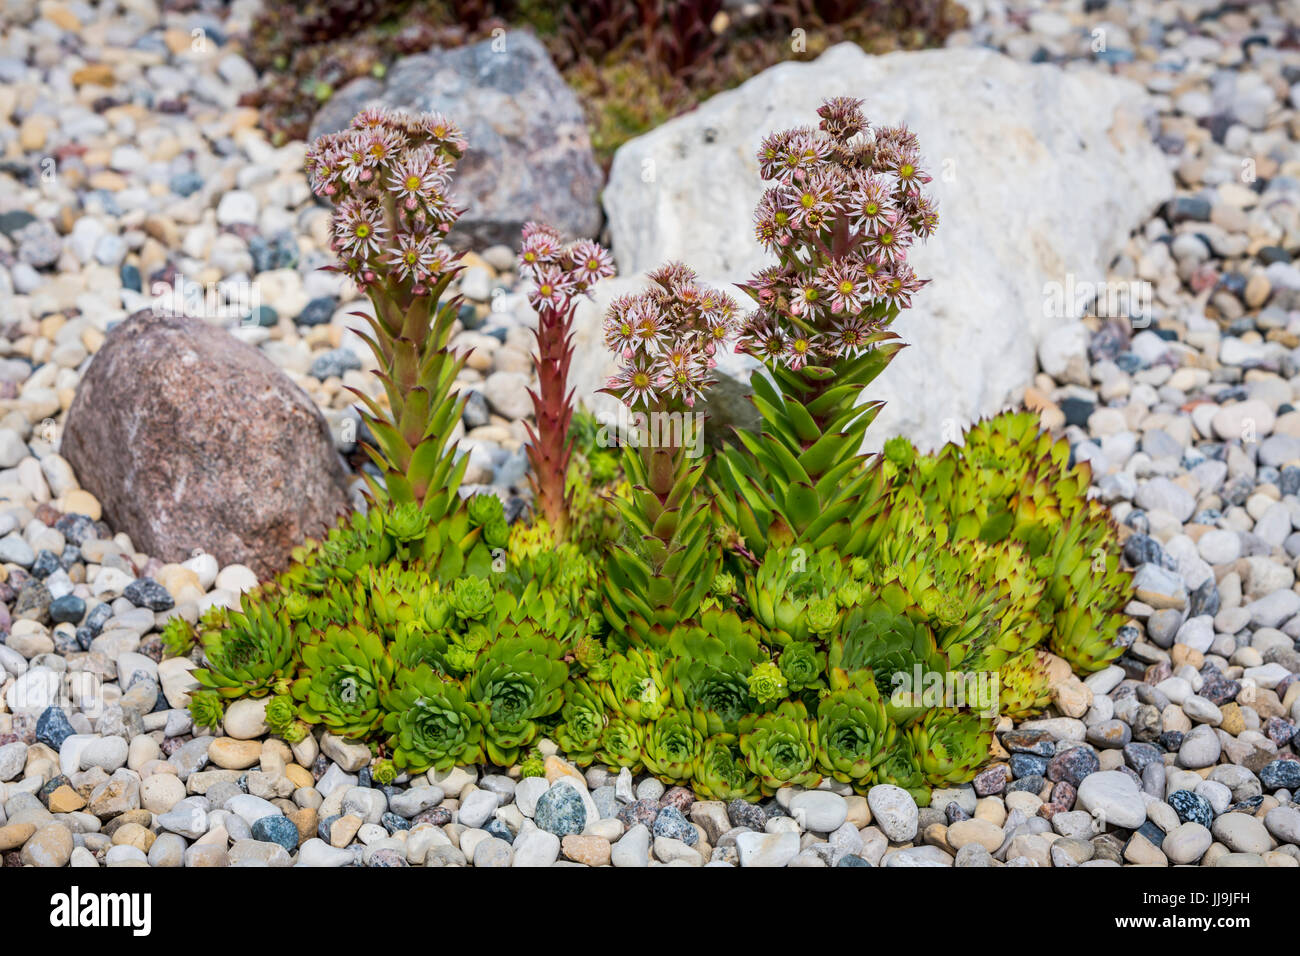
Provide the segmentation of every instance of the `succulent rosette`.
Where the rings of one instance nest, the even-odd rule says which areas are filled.
[[[586,680],[570,680],[564,689],[564,703],[560,712],[561,723],[556,727],[554,734],[555,739],[568,759],[580,766],[587,766],[592,762],[601,746],[601,740],[606,724],[606,709],[600,696]]]
[[[1046,653],[1039,649],[1031,649],[1008,662],[998,671],[999,695],[998,710],[1003,715],[1016,719],[1024,719],[1040,712],[1047,707],[1051,697],[1051,683],[1046,664]]]
[[[381,700],[388,690],[394,673],[394,664],[381,637],[373,632],[354,627],[330,626],[302,648],[302,676],[292,684],[292,694],[299,703],[299,716],[310,724],[322,724],[338,736],[363,739],[379,728],[384,718]]]
[[[876,767],[875,784],[887,784],[897,786],[907,791],[916,801],[919,806],[928,806],[931,798],[930,788],[927,783],[925,774],[919,763],[911,735],[901,731],[896,737],[884,760]]]
[[[751,695],[763,707],[785,699],[790,691],[786,679],[778,665],[770,661],[764,661],[754,665],[747,679],[747,685]]]
[[[267,703],[265,721],[269,731],[273,734],[291,742],[301,739],[303,725],[298,716],[297,707],[289,695],[276,695]]]
[[[224,717],[224,709],[223,698],[217,693],[213,691],[196,691],[191,694],[188,706],[188,710],[195,726],[217,728],[221,727]]]
[[[397,627],[394,641],[389,645],[392,658],[397,666],[414,670],[422,664],[428,664],[435,670],[445,674],[450,673],[446,658],[450,645],[446,632],[428,630],[426,627],[413,623]]]
[[[477,621],[487,617],[493,609],[495,593],[491,584],[483,578],[473,575],[469,575],[455,579],[447,596],[448,603],[455,615],[463,622]]]
[[[297,662],[299,634],[284,612],[255,594],[245,594],[241,601],[242,610],[225,615],[225,628],[204,630],[200,637],[206,666],[193,672],[200,685],[227,699],[245,696],[262,697],[274,691],[292,678]]]
[[[681,782],[689,780],[693,774],[694,764],[702,748],[704,737],[701,728],[706,725],[703,717],[686,710],[669,707],[655,720],[645,728],[642,746],[643,761],[647,769],[662,780]]]
[[[600,693],[611,715],[619,715],[633,721],[650,721],[658,718],[671,699],[660,666],[659,657],[653,650],[629,648],[626,652],[610,656],[610,678],[600,685]]]
[[[750,689],[749,680],[753,667],[766,659],[758,641],[734,614],[705,614],[702,627],[686,627],[675,630],[669,642],[669,661],[665,666],[664,676],[676,708],[698,712],[705,720],[705,734],[737,733],[741,718],[755,710],[759,704]]]
[[[599,760],[609,766],[625,767],[636,773],[643,767],[642,750],[642,742],[643,732],[641,723],[635,720],[622,717],[610,716],[601,737],[601,745],[597,755]]]
[[[785,701],[773,713],[749,715],[741,723],[739,747],[748,769],[758,779],[763,795],[770,796],[783,787],[795,786],[811,789],[817,786],[822,778],[817,766],[818,731],[816,722],[809,719],[804,705],[797,701]]]
[[[796,641],[787,644],[782,648],[777,662],[781,673],[792,693],[821,687],[824,682],[826,655],[812,642]]]
[[[733,734],[714,734],[705,740],[695,760],[692,775],[692,785],[698,795],[707,800],[729,801],[737,798],[753,802],[760,800],[759,782],[747,767]]]
[[[767,549],[760,565],[746,581],[746,596],[751,613],[767,631],[769,640],[781,646],[791,641],[808,641],[816,635],[829,633],[837,627],[842,611],[833,597],[841,583],[851,579],[837,552],[827,549],[809,554],[803,547]]]
[[[425,664],[416,668],[399,671],[393,686],[384,699],[385,715],[382,726],[387,735],[394,766],[401,771],[420,773],[429,770],[446,770],[456,765],[475,763],[483,758],[481,712],[467,697],[462,684],[437,673]]]
[[[925,707],[919,693],[923,688],[914,686],[916,675],[945,675],[948,670],[947,661],[939,650],[928,626],[891,607],[883,601],[878,600],[847,613],[840,632],[829,644],[828,667],[852,673],[864,669],[872,670],[876,684],[885,698],[886,709],[892,722],[904,727],[921,715]]]
[[[841,670],[832,670],[830,676],[830,690],[820,698],[817,712],[819,749],[818,756],[819,764],[826,773],[842,783],[850,783],[860,790],[872,781],[877,766],[886,759],[897,732],[887,715],[881,696],[869,671],[858,671],[851,675]]]
[[[541,730],[538,721],[556,712],[562,706],[562,688],[568,675],[568,666],[560,659],[561,651],[556,644],[541,637],[501,637],[484,650],[469,680],[468,693],[470,700],[480,707],[484,723],[484,748],[489,759],[498,765],[509,766],[515,762],[521,749],[529,746],[540,736]]]
[[[968,782],[982,764],[989,759],[995,721],[978,716],[974,712],[951,709],[938,709],[929,712],[908,730],[919,766],[929,785],[938,787]]]

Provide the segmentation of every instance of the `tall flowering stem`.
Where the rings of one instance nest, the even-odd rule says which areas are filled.
[[[745,289],[756,307],[745,317],[737,350],[757,358],[767,369],[752,376],[753,399],[761,417],[761,434],[738,433],[750,456],[734,448],[721,460],[719,508],[743,537],[749,553],[760,558],[770,545],[835,547],[845,554],[858,553],[870,531],[869,510],[880,505],[884,482],[860,451],[863,434],[884,403],[859,401],[862,391],[904,346],[889,326],[923,284],[906,261],[911,244],[932,234],[938,223],[937,210],[922,188],[931,178],[921,170],[916,138],[905,126],[870,129],[858,99],[842,97],[825,101],[819,110],[820,126],[791,129],[766,137],[758,153],[761,176],[772,184],[755,210],[755,235],[779,261],[755,275]]]
[[[738,305],[730,297],[699,284],[693,270],[674,262],[651,274],[647,292],[621,297],[610,305],[604,325],[605,342],[618,357],[618,369],[604,390],[622,400],[631,410],[634,429],[623,449],[624,468],[631,486],[631,496],[616,502],[628,527],[629,539],[612,549],[605,579],[605,613],[615,633],[628,643],[665,647],[670,630],[693,616],[712,581],[718,558],[710,556],[709,501],[696,490],[704,475],[703,416],[694,409],[712,383],[716,350],[735,333]]]
[[[320,137],[308,150],[305,164],[315,193],[334,203],[333,244],[340,270],[356,282],[374,304],[374,315],[354,312],[369,327],[358,331],[374,353],[388,408],[357,389],[350,389],[364,406],[363,415],[378,445],[366,450],[384,475],[383,485],[367,476],[373,498],[399,505],[413,502],[436,520],[453,508],[468,459],[457,461],[451,435],[467,400],[453,396],[454,382],[465,361],[447,348],[460,298],[443,299],[461,264],[444,239],[460,214],[447,191],[455,166],[468,145],[455,125],[438,114],[411,115],[387,110],[366,110],[355,117],[349,129]]]
[[[593,284],[614,274],[611,254],[596,242],[585,240],[565,246],[558,232],[549,226],[529,222],[523,229],[519,261],[521,277],[531,281],[530,299],[537,313],[537,388],[529,391],[533,404],[535,424],[526,425],[530,441],[527,451],[537,513],[548,522],[557,542],[568,540],[572,494],[566,485],[572,451],[569,426],[573,411],[573,394],[567,383],[573,352],[571,327],[578,296],[588,294]]]

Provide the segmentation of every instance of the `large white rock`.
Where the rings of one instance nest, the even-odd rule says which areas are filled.
[[[868,435],[869,448],[900,431],[927,445],[939,444],[967,420],[999,410],[1014,390],[1032,381],[1039,341],[1070,318],[1049,307],[1049,289],[1099,281],[1129,235],[1174,190],[1167,163],[1143,126],[1146,94],[1133,82],[1091,71],[1067,72],[1053,65],[1026,65],[985,49],[950,49],[871,56],[852,44],[840,44],[811,63],[782,63],[619,148],[603,199],[621,280],[601,283],[598,300],[579,309],[575,340],[579,352],[571,373],[579,395],[604,419],[616,410],[612,397],[597,395],[612,364],[600,344],[599,319],[612,296],[639,286],[632,278],[673,259],[683,260],[714,285],[738,282],[772,262],[752,237],[752,210],[764,191],[754,154],[765,133],[817,122],[815,110],[824,98],[838,94],[862,97],[871,122],[888,125],[906,121],[917,133],[941,217],[938,233],[908,259],[920,276],[933,279],[895,325],[908,347],[868,391],[868,397],[889,402]],[[747,358],[723,363],[723,371],[734,378],[711,404],[723,406],[722,420],[735,419]]]

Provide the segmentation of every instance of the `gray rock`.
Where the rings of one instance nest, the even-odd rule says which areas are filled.
[[[369,106],[385,106],[415,112],[441,112],[461,127],[470,147],[457,167],[452,193],[466,209],[452,234],[477,244],[517,243],[520,227],[528,220],[547,221],[568,236],[594,236],[602,223],[597,201],[603,178],[592,152],[584,115],[575,95],[552,64],[543,45],[529,33],[514,30],[489,41],[401,58],[388,71],[384,83],[368,77],[355,80],[337,92],[315,117],[309,138],[346,127],[357,112]]]

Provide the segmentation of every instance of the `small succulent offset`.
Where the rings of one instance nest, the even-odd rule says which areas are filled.
[[[565,245],[556,229],[531,221],[523,227],[519,266],[520,277],[530,282],[529,299],[539,315],[536,330],[538,388],[529,392],[533,404],[535,424],[528,424],[530,475],[538,513],[549,523],[558,541],[568,540],[572,495],[568,485],[573,446],[569,428],[573,413],[572,393],[568,386],[568,372],[573,355],[572,322],[579,296],[588,295],[594,284],[615,274],[610,253],[591,239]]]
[[[222,697],[214,691],[196,691],[191,696],[188,706],[188,710],[195,726],[214,728],[219,728],[224,718],[224,708]]]

